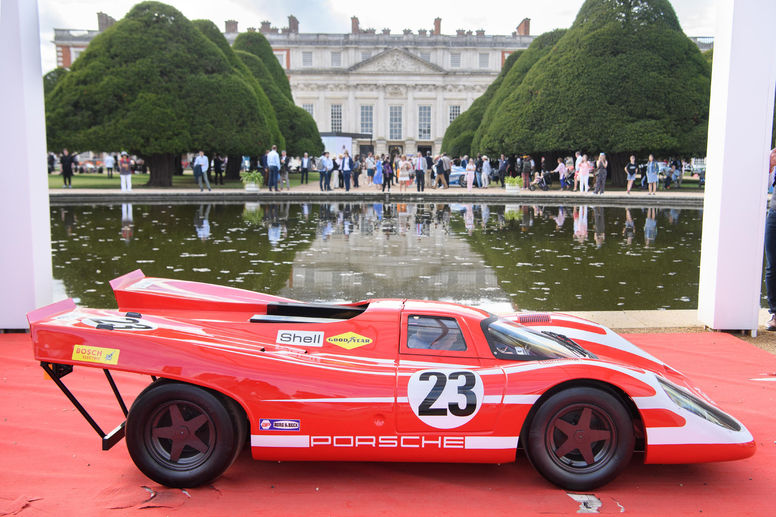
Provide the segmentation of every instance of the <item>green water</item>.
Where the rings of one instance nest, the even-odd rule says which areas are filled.
[[[85,306],[116,307],[108,282],[115,277],[140,267],[147,275],[209,282],[276,294],[305,301],[336,302],[378,297],[440,299],[475,305],[498,311],[517,309],[546,310],[599,310],[688,309],[697,307],[702,212],[698,210],[557,206],[404,204],[281,204],[145,205],[58,206],[51,209],[54,276],[63,292]]]

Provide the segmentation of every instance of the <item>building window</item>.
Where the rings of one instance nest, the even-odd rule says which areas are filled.
[[[371,52],[367,51],[362,51],[361,53],[361,57],[362,61],[365,60],[369,59],[371,56]]]
[[[342,61],[341,56],[341,52],[332,52],[331,55],[331,66],[334,67],[341,67],[341,63]]]
[[[487,53],[479,53],[479,67],[482,68],[488,68],[489,66],[489,54]]]
[[[302,66],[305,67],[312,67],[313,63],[313,55],[312,51],[303,51],[302,54]]]
[[[431,140],[431,105],[420,105],[418,108],[418,140]]]
[[[423,60],[431,62],[431,53],[429,52],[420,52],[420,56]]]
[[[275,52],[273,53],[276,58],[283,69],[286,69],[286,52],[284,51],[282,52]]]
[[[452,68],[460,68],[461,66],[461,53],[451,53],[450,59],[450,63]]]
[[[389,139],[394,140],[402,140],[402,106],[389,106]]]
[[[452,123],[461,113],[461,106],[459,105],[452,105],[450,106],[449,107],[449,122]]]
[[[332,104],[331,107],[331,118],[330,123],[332,132],[342,132],[342,104]]]
[[[360,105],[360,132],[364,134],[373,134],[373,105]]]
[[[310,114],[310,115],[314,117],[314,105],[312,104],[302,104],[302,108]]]

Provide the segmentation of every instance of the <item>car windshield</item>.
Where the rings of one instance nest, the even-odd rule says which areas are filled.
[[[568,338],[560,334],[539,332],[503,319],[494,319],[488,322],[484,331],[492,352],[496,358],[523,361],[557,359],[589,357],[595,357]]]

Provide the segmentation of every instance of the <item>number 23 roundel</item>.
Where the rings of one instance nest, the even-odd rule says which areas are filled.
[[[482,404],[484,393],[483,383],[479,375],[471,370],[453,369],[439,369],[419,371],[411,375],[408,384],[408,401],[413,411],[420,420],[429,426],[440,429],[451,429],[456,428],[470,421],[478,412]]]

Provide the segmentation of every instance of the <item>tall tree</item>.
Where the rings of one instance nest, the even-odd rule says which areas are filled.
[[[96,37],[46,98],[47,134],[50,148],[68,147],[79,150],[110,150],[125,149],[144,158],[151,168],[150,186],[171,186],[176,156],[201,148],[242,152],[259,153],[259,138],[269,139],[264,123],[268,115],[259,103],[255,89],[229,61],[222,51],[176,9],[158,2],[148,1],[137,5],[121,20]]]
[[[273,53],[265,37],[259,33],[252,32],[238,34],[233,46],[235,53],[245,64],[259,82],[266,93],[275,112],[281,132],[285,139],[285,147],[290,156],[300,156],[307,151],[312,156],[320,154],[323,150],[323,146],[317,126],[311,115],[305,110],[295,105],[288,86],[288,80]],[[277,69],[281,74],[285,81],[277,80]]]
[[[673,9],[667,0],[587,0],[580,10],[574,23],[546,55],[533,65],[517,86],[510,85],[506,78],[501,88],[508,92],[497,106],[494,101],[488,109],[498,113],[498,117],[490,120],[486,114],[480,129],[482,151],[491,153],[503,150],[537,153],[567,153],[580,149],[592,153],[605,152],[610,155],[611,173],[616,184],[624,181],[623,168],[629,154],[645,157],[650,153],[660,156],[695,156],[705,154],[710,84],[710,66],[695,44],[683,34]]]
[[[442,150],[452,156],[461,156],[465,154],[476,154],[477,150],[471,145],[475,132],[480,125],[485,111],[508,72],[524,51],[521,49],[511,54],[506,60],[499,75],[481,96],[477,98],[467,110],[456,118],[448,127],[445,133],[442,144]]]

